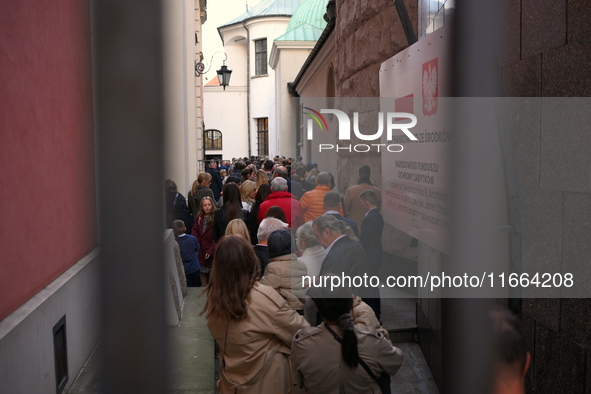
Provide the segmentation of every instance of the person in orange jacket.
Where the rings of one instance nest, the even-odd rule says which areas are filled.
[[[320,172],[316,179],[316,187],[312,190],[305,193],[300,200],[300,204],[304,214],[304,222],[312,221],[325,213],[323,203],[324,195],[330,191],[330,187],[329,186],[331,178],[330,174],[326,172]],[[344,212],[342,206],[339,206],[339,214],[344,217]]]

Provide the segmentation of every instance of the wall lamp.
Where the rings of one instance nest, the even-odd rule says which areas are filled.
[[[208,72],[211,68],[213,57],[218,53],[223,53],[225,57],[223,61],[223,64],[220,69],[216,71],[217,73],[220,85],[222,86],[225,91],[225,86],[229,86],[230,77],[231,77],[232,70],[229,70],[225,64],[225,62],[227,59],[227,55],[222,51],[217,51],[212,55],[209,66],[207,70],[205,70],[205,65],[203,62],[199,62],[195,61],[195,75],[196,77]]]

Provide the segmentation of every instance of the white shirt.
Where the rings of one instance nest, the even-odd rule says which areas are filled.
[[[334,214],[339,215],[341,214],[337,211],[329,210],[331,211],[327,211],[323,214],[325,215]]]
[[[341,235],[341,236],[334,240],[324,251],[325,255],[328,255],[333,246],[337,241],[343,237],[345,237],[345,235]]]

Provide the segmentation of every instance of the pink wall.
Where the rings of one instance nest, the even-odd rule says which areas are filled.
[[[0,1],[0,213],[0,321],[7,316],[65,271],[96,246],[96,214],[94,168],[94,139],[93,135],[89,1],[54,0],[50,1]]]

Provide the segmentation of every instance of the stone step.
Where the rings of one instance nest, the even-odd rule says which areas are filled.
[[[416,327],[412,328],[413,327],[409,328],[389,329],[388,332],[392,343],[418,343],[418,332]]]

